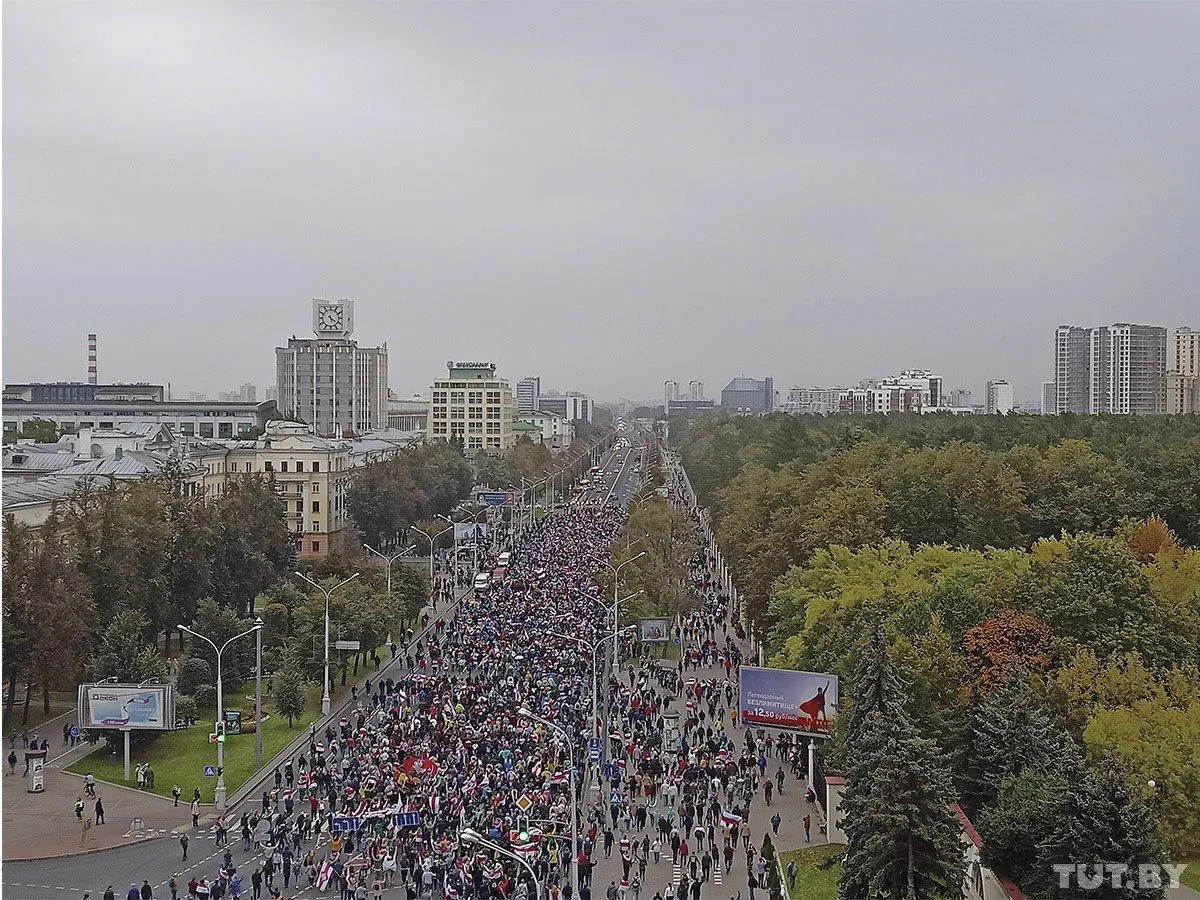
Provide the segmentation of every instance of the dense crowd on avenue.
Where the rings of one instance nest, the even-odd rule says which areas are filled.
[[[226,847],[218,875],[175,887],[196,897],[286,896],[309,889],[361,900],[401,890],[409,900],[439,896],[447,900],[572,900],[571,862],[578,863],[580,899],[650,900],[646,867],[668,855],[678,866],[678,878],[653,886],[657,900],[697,900],[717,868],[728,874],[736,853],[746,854],[749,893],[762,886],[764,862],[750,833],[779,828],[779,813],[766,810],[804,770],[800,744],[736,730],[737,678],[742,659],[726,598],[715,589],[704,553],[694,562],[694,607],[672,627],[680,658],[663,661],[622,631],[617,655],[631,657],[624,671],[608,672],[613,610],[594,582],[624,518],[621,509],[573,509],[541,521],[521,538],[502,577],[485,592],[465,595],[452,615],[436,619],[410,651],[357,694],[357,707],[337,724],[310,732],[309,746],[275,772],[275,789],[263,792],[260,807],[218,824],[217,845]],[[592,887],[596,860],[618,854],[623,878]],[[590,767],[587,738],[600,734],[604,759]],[[252,865],[234,866],[229,840],[254,855]],[[599,664],[599,721],[592,720],[593,662]],[[725,674],[702,680],[689,676],[701,667]],[[578,809],[578,844],[571,846],[571,816]],[[575,805],[570,794],[572,763],[577,767]],[[468,828],[482,840],[461,841]]]

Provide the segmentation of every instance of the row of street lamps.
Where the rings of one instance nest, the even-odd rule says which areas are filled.
[[[234,641],[253,633],[256,638],[256,768],[262,768],[262,638],[263,620],[257,616],[252,627],[228,639],[219,647],[212,639],[183,624],[177,626],[178,630],[203,641],[213,648],[216,658],[217,721],[218,725],[217,756],[217,780],[214,798],[217,811],[224,811],[226,804],[226,790],[224,778],[224,742],[221,738],[224,724],[222,654]],[[616,670],[616,641],[620,634],[618,627],[618,606],[644,592],[640,590],[623,599],[618,599],[620,569],[645,555],[645,551],[615,567],[605,564],[614,574],[614,589],[612,613],[613,632],[592,645],[593,737],[599,737],[598,685],[597,681],[599,648],[606,642],[613,641],[612,670]],[[297,570],[295,575],[322,593],[325,599],[324,618],[324,668],[321,706],[322,716],[328,716],[331,708],[330,647],[329,637],[331,597],[337,591],[361,576],[357,572],[328,589]],[[571,786],[573,810],[572,833],[572,895],[578,899],[577,828],[574,759],[572,750]],[[416,544],[390,556],[364,544],[364,548],[382,560],[386,570],[387,594],[391,595],[391,566],[397,560],[416,549]],[[430,584],[432,589],[434,577],[434,550],[437,540],[457,524],[450,517],[438,515],[442,519],[450,523],[449,527],[433,535],[418,531],[430,543]],[[582,453],[555,473],[545,472],[548,477],[532,483],[533,488],[565,473],[583,457]],[[523,709],[521,713],[567,737],[562,728]],[[463,832],[464,841],[473,834],[476,842],[495,847],[470,830]],[[458,570],[458,542],[456,531],[454,548],[455,576]],[[474,566],[478,569],[478,539],[474,543]],[[479,515],[489,510],[485,508],[472,514],[472,521],[477,521]],[[567,636],[572,640],[588,646],[582,639]]]

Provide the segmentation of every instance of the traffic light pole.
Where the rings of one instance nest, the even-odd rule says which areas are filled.
[[[253,627],[230,638],[219,647],[212,640],[184,625],[178,625],[178,629],[204,641],[213,647],[216,655],[217,689],[217,720],[215,729],[217,736],[217,782],[214,795],[214,804],[218,812],[224,812],[226,805],[226,791],[223,770],[223,755],[225,736],[225,728],[223,703],[222,658],[223,651],[235,640],[261,630],[262,624],[255,624]]]

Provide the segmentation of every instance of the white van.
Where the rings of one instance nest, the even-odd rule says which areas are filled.
[[[474,580],[474,591],[479,592],[486,591],[490,587],[491,577],[489,573],[484,572],[477,575]]]
[[[511,555],[510,551],[505,551],[499,554],[497,562],[497,567],[502,568],[506,568],[510,565]]]

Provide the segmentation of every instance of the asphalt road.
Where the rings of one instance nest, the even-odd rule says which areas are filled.
[[[620,450],[612,450],[603,457],[599,466],[600,472],[604,477],[602,484],[591,486],[584,494],[582,499],[586,501],[613,502],[619,505],[625,505],[640,487],[641,483],[639,472],[644,462],[645,451],[630,437],[631,447]]]

